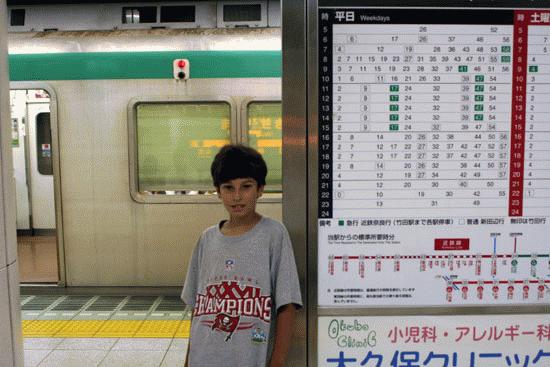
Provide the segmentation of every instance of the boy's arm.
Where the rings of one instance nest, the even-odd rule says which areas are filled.
[[[274,347],[269,367],[284,367],[291,341],[293,331],[296,307],[294,304],[287,304],[279,308],[276,319],[276,331]]]

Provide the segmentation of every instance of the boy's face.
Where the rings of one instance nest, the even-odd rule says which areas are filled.
[[[258,186],[257,182],[252,178],[237,178],[223,183],[217,188],[218,196],[231,217],[236,218],[241,218],[249,216],[255,213],[257,199],[263,194],[264,186]]]

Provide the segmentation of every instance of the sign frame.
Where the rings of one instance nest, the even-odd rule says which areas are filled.
[[[319,159],[319,136],[318,132],[319,104],[318,15],[320,7],[348,8],[352,7],[407,8],[453,8],[457,9],[472,8],[491,8],[511,9],[548,8],[542,1],[456,1],[451,4],[446,4],[439,1],[417,1],[373,0],[369,1],[353,0],[306,0],[305,15],[291,18],[295,21],[305,21],[306,45],[303,56],[307,59],[305,68],[299,61],[295,67],[291,62],[283,63],[284,73],[293,73],[302,66],[306,76],[306,82],[298,85],[304,88],[303,93],[307,95],[307,111],[300,110],[295,102],[286,97],[285,89],[283,85],[283,114],[284,118],[283,133],[291,133],[292,141],[303,141],[303,149],[299,151],[301,160],[305,155],[307,163],[307,211],[297,215],[305,215],[299,221],[307,226],[307,311],[309,348],[307,350],[308,366],[318,366],[318,341],[317,336],[318,318],[326,316],[413,316],[422,315],[429,316],[499,314],[509,315],[518,314],[550,314],[550,305],[506,306],[470,306],[450,307],[444,306],[422,307],[373,307],[331,308],[318,306],[318,217],[319,207],[318,203],[319,183],[318,179]],[[289,129],[289,116],[284,112],[291,110],[305,114],[308,126],[304,129]],[[289,35],[285,38],[283,34],[283,50],[290,44],[296,45],[296,40],[304,35]],[[285,202],[285,196],[291,191],[303,192],[303,186],[294,187],[284,187],[283,207]],[[283,1],[283,9],[290,1]],[[283,29],[288,24],[283,18]],[[287,175],[292,173],[288,170],[283,168]],[[286,20],[290,18],[285,10]],[[283,57],[289,53],[283,51]],[[291,230],[291,237],[296,238]]]

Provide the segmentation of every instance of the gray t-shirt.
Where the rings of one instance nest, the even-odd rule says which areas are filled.
[[[226,236],[221,233],[219,226],[209,227],[201,236],[191,258],[183,291],[181,297],[184,302],[194,308],[190,339],[189,367],[205,366],[244,367],[265,367],[272,342],[273,330],[270,329],[276,318],[276,309],[290,303],[302,306],[299,284],[293,252],[288,232],[282,223],[264,216],[251,230],[241,236]]]

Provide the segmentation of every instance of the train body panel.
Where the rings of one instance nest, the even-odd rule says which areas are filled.
[[[281,33],[279,28],[259,28],[253,29],[233,28],[223,29],[216,28],[212,29],[164,29],[142,30],[85,31],[81,32],[37,32],[9,33],[9,55],[20,54],[78,53],[89,52],[139,52],[162,51],[244,51],[251,50],[255,51],[264,50],[281,51]]]
[[[129,134],[129,106],[137,100],[155,98],[159,101],[220,99],[231,102],[233,119],[240,120],[242,106],[252,100],[277,100],[281,94],[280,77],[266,77],[192,78],[184,82],[169,79],[172,74],[170,63],[166,67],[168,78],[106,78],[90,75],[90,79],[60,80],[41,78],[55,96],[57,121],[52,122],[52,128],[56,128],[59,146],[59,171],[60,196],[56,198],[62,222],[62,262],[67,286],[177,286],[182,284],[193,248],[202,231],[225,217],[226,213],[214,195],[185,195],[184,202],[167,204],[159,202],[151,203],[136,202],[130,194],[131,146]],[[204,30],[173,31],[175,37],[168,42],[173,45],[177,39],[190,47],[187,51],[215,50],[222,47],[220,42],[210,40],[211,34],[232,34],[233,40],[222,46],[238,50],[280,49],[279,30],[272,29],[244,31]],[[271,194],[257,205],[260,213],[281,220],[281,194]],[[16,35],[10,46],[14,55],[30,49],[30,44],[37,44],[40,50],[42,40],[39,36],[27,38]],[[147,32],[147,50],[167,50],[165,30]],[[101,45],[111,42],[112,50],[127,51],[128,33],[115,31],[119,36],[99,37]],[[59,32],[55,41],[74,51],[74,37],[69,33],[86,38],[84,32]],[[232,125],[234,142],[246,140],[239,124],[236,120]],[[78,48],[87,52],[95,50],[90,39],[88,46]],[[191,76],[205,72],[196,69],[191,62]],[[196,41],[186,40],[185,33]],[[140,63],[138,52],[134,62]],[[229,64],[228,73],[233,76],[231,68]],[[56,47],[55,53],[64,47]],[[46,39],[54,36],[44,35]]]
[[[129,192],[128,129],[127,106],[131,98],[151,96],[165,97],[203,95],[232,95],[237,104],[248,96],[267,97],[280,93],[280,82],[276,78],[263,80],[259,83],[253,79],[203,80],[190,80],[186,86],[171,80],[106,80],[52,82],[58,101],[62,201],[63,206],[65,255],[68,285],[181,285],[191,251],[202,230],[224,217],[224,211],[220,204],[199,198],[197,203],[171,204],[144,204],[133,201]],[[280,203],[259,204],[259,212],[281,219]],[[85,109],[70,100],[87,101]],[[236,90],[243,95],[236,96]]]

